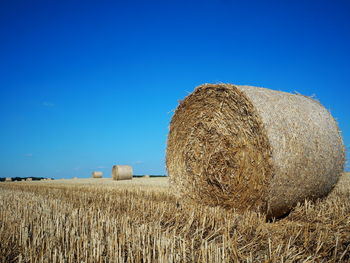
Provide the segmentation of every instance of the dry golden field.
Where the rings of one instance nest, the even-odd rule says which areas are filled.
[[[305,202],[299,206],[287,217],[275,222],[265,222],[264,216],[256,213],[248,212],[241,214],[219,208],[212,208],[199,205],[181,204],[170,191],[167,178],[136,178],[131,181],[113,181],[109,179],[83,179],[30,182],[0,182],[0,262],[7,262],[350,262],[350,175],[344,175],[335,189],[327,198],[316,203]]]

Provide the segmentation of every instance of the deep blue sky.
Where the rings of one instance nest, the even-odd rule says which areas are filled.
[[[237,84],[255,85],[289,92],[296,91],[306,95],[316,94],[317,98],[327,107],[338,120],[346,146],[350,147],[350,112],[349,108],[350,68],[350,1],[241,1],[219,0],[203,1],[147,1],[0,1],[0,148],[0,165],[2,176],[48,176],[57,178],[77,176],[87,178],[92,170],[102,170],[109,176],[112,164],[132,164],[136,174],[165,174],[164,160],[168,125],[178,102],[198,85],[205,83],[227,82]]]

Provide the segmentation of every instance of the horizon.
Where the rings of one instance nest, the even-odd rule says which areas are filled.
[[[297,92],[307,96],[314,95],[331,113],[338,122],[343,137],[347,160],[345,171],[350,172],[349,154],[350,144],[349,84],[350,80],[350,20],[349,15],[350,3],[342,1],[310,1],[303,3],[270,1],[266,2],[253,1],[207,0],[203,1],[177,1],[173,3],[158,1],[104,1],[99,3],[90,1],[60,2],[3,2],[0,11],[0,32],[3,37],[0,55],[1,110],[0,119],[3,127],[0,132],[1,140],[0,166],[5,177],[46,177],[55,178],[90,177],[92,171],[98,170],[109,176],[113,164],[132,165],[135,174],[166,174],[165,163],[165,153],[168,128],[174,110],[180,101],[202,83],[227,83],[256,86],[289,92]]]

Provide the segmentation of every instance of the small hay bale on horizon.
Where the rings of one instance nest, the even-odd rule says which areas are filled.
[[[10,177],[6,177],[5,180],[5,182],[12,182],[12,178]]]
[[[127,165],[114,165],[112,168],[112,176],[113,180],[131,180],[133,177],[133,170],[131,166]]]
[[[26,181],[32,181],[32,178],[27,178]]]
[[[103,172],[99,171],[96,171],[92,172],[92,178],[94,178],[98,179],[103,177]]]
[[[179,104],[171,121],[166,153],[166,164],[172,187],[182,199],[214,206],[218,205],[229,208],[235,208],[239,211],[251,210],[265,213],[268,218],[284,216],[295,206],[306,199],[313,200],[326,196],[334,187],[343,171],[345,161],[344,144],[337,123],[328,111],[317,101],[305,96],[262,88],[227,84],[205,84],[198,87]]]

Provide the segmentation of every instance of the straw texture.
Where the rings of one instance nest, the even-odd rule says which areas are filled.
[[[239,210],[252,210],[266,213],[268,218],[281,216],[289,212],[297,203],[307,199],[314,200],[328,194],[334,186],[343,170],[345,159],[343,142],[336,122],[327,110],[318,102],[305,96],[249,86],[240,86],[228,84],[205,84],[200,86],[180,103],[171,121],[167,150],[166,163],[173,187],[182,198],[210,205],[218,205]]]
[[[103,174],[104,173],[99,171],[95,171],[93,172],[92,173],[92,178],[102,178]]]
[[[133,176],[133,170],[131,166],[125,165],[114,165],[112,168],[112,176],[113,180],[131,180]]]

